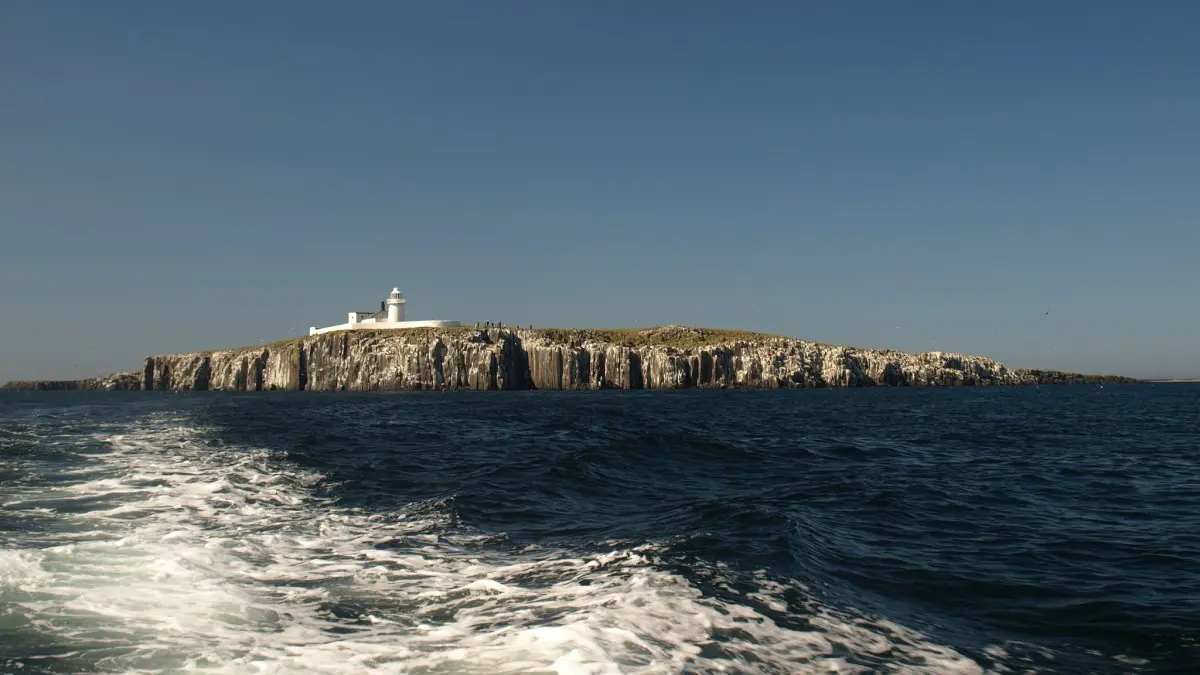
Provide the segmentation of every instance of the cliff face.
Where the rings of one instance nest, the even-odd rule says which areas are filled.
[[[1134,381],[1112,376],[1088,376],[1050,371],[1011,370],[989,358],[940,352],[918,354],[827,345],[767,335],[666,326],[642,331],[421,329],[330,333],[260,347],[148,357],[141,371],[77,381],[8,383],[7,388],[26,389],[294,391],[385,391],[443,389],[500,390],[858,387],[863,386],[943,386]]]
[[[672,327],[638,331],[607,331],[427,329],[330,333],[253,348],[149,357],[138,378],[123,373],[94,381],[94,386],[79,388],[181,390],[389,391],[439,389],[506,390],[547,389],[674,389],[704,387],[767,388],[882,386],[932,386],[1022,384],[1050,381],[1047,373],[1011,370],[988,358],[937,352],[917,354],[826,345],[772,336]],[[1065,375],[1055,372],[1053,381],[1069,381]]]

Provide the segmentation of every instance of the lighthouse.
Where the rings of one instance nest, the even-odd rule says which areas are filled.
[[[387,323],[404,322],[404,306],[406,302],[398,288],[393,288],[386,302],[387,310]]]
[[[398,288],[393,288],[387,299],[381,302],[378,311],[352,311],[347,313],[347,323],[323,328],[310,327],[308,335],[313,335],[346,330],[381,330],[419,328],[438,328],[461,327],[460,321],[442,320],[419,320],[411,321],[405,320],[405,309],[406,301]]]

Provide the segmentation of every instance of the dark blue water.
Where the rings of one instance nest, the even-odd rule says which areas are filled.
[[[0,404],[0,670],[26,672],[315,672],[802,673],[806,672],[1017,673],[1200,672],[1200,385],[1125,385],[1105,387],[744,392],[367,394],[5,394]]]

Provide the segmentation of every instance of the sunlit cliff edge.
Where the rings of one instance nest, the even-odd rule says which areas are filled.
[[[420,328],[382,331],[343,331],[279,341],[270,345],[147,357],[141,370],[81,380],[9,382],[4,388],[47,390],[123,390],[324,391],[641,389],[736,388],[804,388],[894,386],[973,386],[1137,381],[1113,375],[1085,375],[1053,371],[1012,369],[986,357],[944,352],[915,353],[831,345],[759,333],[667,326],[642,330]]]

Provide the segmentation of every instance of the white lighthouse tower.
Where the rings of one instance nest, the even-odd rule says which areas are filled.
[[[388,299],[386,300],[387,310],[387,323],[403,322],[405,314],[405,306],[406,302],[398,288],[393,288]]]

